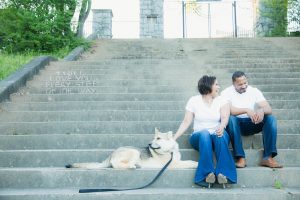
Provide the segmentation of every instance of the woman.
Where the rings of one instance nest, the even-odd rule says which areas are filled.
[[[199,159],[194,182],[198,185],[210,188],[211,184],[215,183],[217,178],[218,183],[223,185],[224,189],[226,183],[236,183],[237,179],[237,174],[233,158],[228,147],[230,140],[229,136],[225,130],[225,128],[228,122],[230,111],[229,103],[221,98],[218,94],[220,88],[216,79],[216,77],[204,75],[198,82],[198,90],[200,94],[190,98],[186,106],[186,111],[184,119],[174,137],[175,140],[181,136],[185,132],[192,122],[194,122],[193,127],[194,131],[190,137],[190,143],[194,149],[198,150],[200,158]],[[215,153],[216,161],[216,165],[214,165],[213,156],[213,150]]]

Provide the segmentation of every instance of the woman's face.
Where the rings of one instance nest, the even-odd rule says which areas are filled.
[[[211,95],[214,97],[218,96],[219,91],[220,87],[217,80],[215,80],[214,84],[212,86],[212,90]]]

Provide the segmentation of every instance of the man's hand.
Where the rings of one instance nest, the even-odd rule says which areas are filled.
[[[255,124],[258,124],[262,122],[264,118],[264,113],[263,109],[259,109],[256,113],[256,117],[257,115],[256,119],[257,118],[255,122]]]
[[[253,123],[256,123],[258,117],[256,113],[252,110],[251,109],[247,109],[247,114]]]
[[[262,122],[264,118],[264,113],[263,109],[256,110],[258,111],[256,112],[255,112],[249,109],[247,112],[247,114],[250,118],[251,120],[254,124],[258,124]]]

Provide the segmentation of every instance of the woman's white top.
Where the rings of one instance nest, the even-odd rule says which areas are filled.
[[[195,133],[196,132],[206,129],[211,133],[215,132],[216,128],[220,125],[221,117],[220,108],[224,105],[229,102],[227,100],[219,96],[213,99],[213,101],[211,105],[209,105],[203,101],[202,96],[203,95],[195,95],[197,96],[192,96],[188,101],[186,106],[186,110],[192,112],[194,115],[194,123],[193,128]]]

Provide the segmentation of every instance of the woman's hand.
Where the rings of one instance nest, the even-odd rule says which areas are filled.
[[[222,125],[220,125],[216,130],[216,134],[218,137],[222,137],[224,132],[225,127]]]

